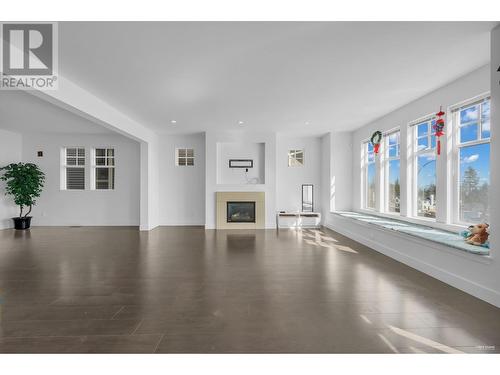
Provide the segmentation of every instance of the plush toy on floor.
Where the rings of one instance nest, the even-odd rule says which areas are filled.
[[[467,243],[474,245],[480,246],[484,246],[488,244],[488,240],[489,234],[488,232],[489,224],[484,223],[482,224],[478,224],[469,226],[467,231],[462,232],[462,235]]]

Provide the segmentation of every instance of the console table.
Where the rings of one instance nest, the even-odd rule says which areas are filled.
[[[311,212],[278,212],[276,215],[276,223],[277,229],[284,228],[316,228],[320,226],[321,220],[321,213]]]

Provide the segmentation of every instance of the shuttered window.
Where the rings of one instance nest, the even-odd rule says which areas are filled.
[[[64,179],[63,189],[70,190],[85,190],[85,149],[78,147],[67,147],[64,150],[63,171]]]

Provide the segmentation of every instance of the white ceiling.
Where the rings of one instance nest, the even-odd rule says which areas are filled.
[[[489,62],[490,46],[489,32],[497,24],[492,22],[419,22],[200,22],[65,22],[59,24],[59,66],[61,74],[103,99],[133,119],[156,131],[170,133],[186,133],[215,129],[222,130],[240,128],[239,121],[243,121],[245,130],[286,132],[300,134],[319,134],[333,130],[353,130]]]

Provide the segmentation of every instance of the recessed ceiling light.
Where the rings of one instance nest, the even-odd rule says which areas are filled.
[[[171,120],[171,121],[172,124],[176,124],[178,122],[175,120]]]
[[[242,121],[238,121],[238,122],[239,125],[243,125],[245,123]]]

